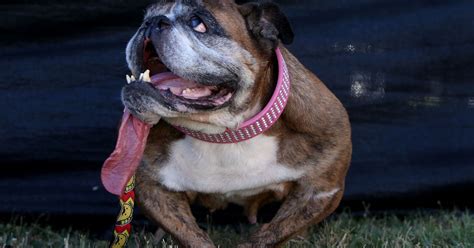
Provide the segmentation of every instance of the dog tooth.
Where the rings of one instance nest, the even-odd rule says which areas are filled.
[[[141,73],[139,77],[139,80],[137,81],[143,81],[144,77],[144,73]]]
[[[143,77],[143,81],[146,82],[151,82],[150,74],[150,70],[146,70]]]
[[[132,74],[131,79],[132,82],[136,81],[135,75],[134,77]]]
[[[127,84],[131,84],[131,77],[128,75],[126,75]]]

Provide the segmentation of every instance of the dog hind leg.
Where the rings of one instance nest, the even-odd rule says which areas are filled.
[[[284,202],[271,222],[262,226],[258,231],[251,236],[248,242],[240,245],[239,248],[260,247],[278,247],[305,230],[308,227],[321,221],[333,212],[337,207],[343,195],[343,187],[334,185],[321,185],[313,180],[305,180],[299,182]]]

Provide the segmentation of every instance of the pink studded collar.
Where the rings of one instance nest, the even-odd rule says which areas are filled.
[[[224,144],[237,143],[251,139],[265,132],[273,126],[277,121],[279,119],[285,108],[289,97],[290,91],[291,83],[286,63],[279,48],[277,48],[276,53],[279,67],[278,80],[273,96],[265,108],[254,117],[240,125],[237,129],[228,129],[224,132],[219,134],[208,134],[187,129],[187,128],[176,126],[176,128],[185,134],[194,138],[211,143]]]

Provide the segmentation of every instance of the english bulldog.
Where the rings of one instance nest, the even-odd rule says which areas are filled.
[[[345,178],[350,163],[352,150],[350,123],[345,108],[320,80],[294,57],[283,45],[292,43],[294,34],[288,20],[277,5],[271,2],[238,4],[231,0],[160,0],[148,7],[142,24],[127,46],[126,55],[128,65],[134,76],[128,78],[129,83],[122,89],[122,101],[131,115],[151,127],[138,169],[122,167],[129,175],[136,173],[136,192],[139,205],[146,215],[172,236],[184,247],[216,247],[208,234],[198,226],[190,208],[191,204],[199,204],[213,211],[226,208],[229,203],[241,205],[250,222],[256,223],[259,208],[271,202],[281,202],[281,206],[271,222],[261,225],[257,231],[241,243],[240,247],[277,247],[311,226],[323,220],[337,208],[343,195]]]

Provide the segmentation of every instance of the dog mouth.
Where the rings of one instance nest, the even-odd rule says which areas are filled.
[[[231,84],[225,82],[213,85],[207,85],[180,77],[171,71],[162,61],[156,51],[155,47],[150,39],[146,39],[144,42],[143,60],[145,69],[150,71],[151,83],[157,90],[166,102],[173,105],[180,104],[195,108],[196,109],[213,109],[222,107],[228,103],[232,98],[236,90]]]

